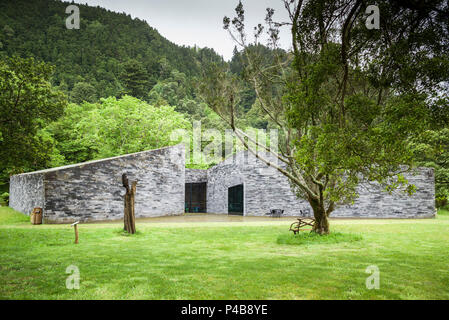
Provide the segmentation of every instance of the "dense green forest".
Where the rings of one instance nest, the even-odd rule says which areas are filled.
[[[54,64],[56,68],[51,82],[69,94],[75,89],[74,97],[89,85],[95,89],[95,98],[117,96],[124,92],[135,92],[136,88],[127,87],[131,75],[142,78],[140,92],[145,99],[148,92],[158,81],[166,79],[175,70],[184,74],[188,77],[198,76],[204,63],[222,61],[222,58],[211,49],[206,48],[202,49],[178,46],[164,38],[144,21],[132,18],[124,13],[117,13],[98,7],[79,5],[81,16],[80,30],[68,30],[65,25],[67,2],[43,0],[9,0],[0,2],[0,51],[2,55],[16,55],[24,57],[32,57]]]
[[[212,49],[178,46],[163,37],[145,21],[134,19],[126,13],[117,13],[98,7],[79,5],[81,16],[81,30],[68,30],[65,25],[67,2],[42,0],[5,0],[0,2],[0,157],[0,193],[7,190],[8,175],[161,147],[171,144],[169,135],[172,130],[179,129],[191,130],[194,121],[201,121],[202,128],[213,128],[223,132],[228,127],[220,118],[200,97],[198,89],[205,71],[211,66],[216,65],[228,70],[234,77],[240,96],[236,111],[242,128],[270,128],[272,124],[268,116],[262,112],[254,91],[245,78],[245,53],[235,49],[232,60],[227,62]],[[447,118],[436,114],[433,129],[412,141],[417,164],[436,168],[438,204],[445,205],[449,197],[449,136],[447,130]],[[271,60],[277,52],[260,45],[257,49],[263,59]],[[196,164],[201,168],[208,165]],[[204,146],[211,141],[203,141]]]
[[[191,119],[201,120],[207,112],[201,105],[196,93],[195,87],[205,67],[212,63],[227,64],[213,49],[179,46],[167,40],[145,22],[124,13],[117,13],[98,7],[79,5],[81,16],[80,30],[68,30],[65,25],[67,2],[42,0],[13,0],[0,2],[0,57],[18,56],[26,58],[31,57],[55,66],[50,82],[53,86],[66,94],[70,103],[81,103],[85,101],[92,103],[111,96],[120,97],[126,94],[133,96],[157,106],[166,104],[175,106],[177,111],[184,113]],[[241,105],[244,112],[249,112],[255,100],[255,94],[248,88]],[[235,74],[241,74],[243,69],[241,56],[236,49],[235,54],[229,65]],[[255,119],[254,110],[249,116],[253,118],[253,125],[266,128],[267,122],[262,119]]]

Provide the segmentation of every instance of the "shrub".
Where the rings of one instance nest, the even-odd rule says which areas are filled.
[[[436,207],[439,208],[444,208],[444,207],[448,206],[449,201],[448,200],[448,196],[446,195],[437,195],[436,200]]]
[[[5,204],[7,207],[9,204],[9,194],[8,192],[4,192],[4,193],[0,195],[0,202]]]

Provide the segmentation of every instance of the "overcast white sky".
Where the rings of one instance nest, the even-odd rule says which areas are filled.
[[[131,15],[147,21],[149,25],[157,29],[164,37],[173,42],[180,45],[207,47],[214,49],[227,60],[231,58],[233,49],[235,44],[222,26],[222,21],[224,16],[234,17],[234,10],[239,0],[76,0],[75,2],[101,7],[118,12],[125,12]],[[281,0],[243,0],[246,17],[247,32],[252,35],[253,26],[264,22],[267,7],[275,8],[275,21],[287,21],[287,15]],[[288,29],[281,32],[281,46],[287,50],[290,46]],[[80,14],[82,19],[82,10]]]

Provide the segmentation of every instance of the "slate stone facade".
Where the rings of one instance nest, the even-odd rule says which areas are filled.
[[[186,167],[185,176],[185,183],[200,183],[207,182],[207,170],[197,169],[187,169]]]
[[[405,174],[405,178],[412,184],[416,186],[417,192],[410,197],[402,192],[396,191],[390,195],[376,184],[370,185],[363,184],[358,187],[359,197],[352,206],[348,205],[340,207],[332,213],[332,217],[353,217],[362,218],[366,217],[373,218],[427,218],[434,217],[436,212],[435,203],[434,169],[430,168],[418,168],[414,172]]]
[[[297,199],[291,190],[287,178],[275,169],[268,166],[248,152],[241,152],[208,170],[207,175],[208,180],[207,191],[208,212],[219,213],[227,213],[228,188],[240,184],[244,184],[244,215],[263,216],[272,209],[283,209],[286,216],[300,216],[302,211],[304,216],[313,216],[312,208],[305,200]],[[396,192],[390,195],[378,185],[362,185],[358,188],[360,196],[353,205],[340,207],[332,213],[331,217],[360,218],[430,218],[435,216],[435,199],[434,173],[432,168],[418,168],[412,173],[405,174],[405,178],[418,189],[412,197],[400,192]],[[264,158],[270,158],[269,155],[263,154]]]
[[[242,152],[207,170],[185,169],[185,149],[183,145],[175,146],[96,161],[13,176],[10,181],[10,207],[29,215],[34,207],[42,207],[44,211],[44,222],[66,223],[78,220],[83,221],[114,220],[123,218],[123,196],[125,192],[121,179],[123,173],[127,173],[129,181],[138,180],[135,209],[137,217],[150,217],[183,214],[185,206],[185,183],[196,183],[207,182],[207,212],[212,213],[228,213],[228,188],[243,184],[244,206],[244,215],[263,216],[272,209],[283,209],[286,216],[300,216],[300,209],[307,216],[312,216],[312,210],[306,201],[297,199],[291,190],[287,179],[275,169],[266,165],[248,152]],[[417,192],[411,197],[398,193],[390,195],[375,185],[360,185],[359,190],[360,197],[353,206],[339,207],[331,217],[384,218],[427,218],[435,216],[434,198],[435,194],[433,168],[418,168],[414,174],[407,174],[406,178],[417,187]]]
[[[248,152],[241,152],[227,159],[223,162],[208,170],[208,212],[228,212],[228,188],[239,184],[243,184],[244,196],[244,215],[260,216],[265,215],[272,209],[284,209],[284,215],[296,216],[300,216],[300,209],[304,212],[311,212],[308,203],[304,201],[298,200],[291,190],[290,186],[286,177],[273,168],[268,166]],[[264,158],[274,160],[265,154]]]
[[[183,145],[148,151],[86,163],[19,175],[11,177],[10,188],[12,201],[9,205],[14,209],[28,214],[35,205],[44,208],[44,223],[60,223],[76,221],[114,220],[123,218],[123,197],[125,190],[122,185],[122,174],[126,173],[130,181],[138,180],[135,207],[136,217],[149,217],[171,215],[178,215],[184,213],[185,173],[185,150]]]
[[[44,207],[45,200],[44,195],[44,173],[26,173],[28,174],[15,175],[10,178],[10,192],[9,206],[17,211],[30,214],[35,207]]]

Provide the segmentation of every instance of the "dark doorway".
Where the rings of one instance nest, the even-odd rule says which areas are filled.
[[[206,206],[206,183],[186,183],[185,186],[185,212],[196,213],[205,213],[207,209]]]
[[[228,188],[228,214],[237,215],[243,215],[244,209],[244,193],[243,184],[242,184],[240,185],[239,185]]]

